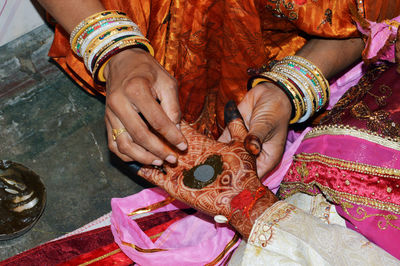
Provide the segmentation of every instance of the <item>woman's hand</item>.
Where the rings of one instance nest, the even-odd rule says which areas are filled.
[[[136,161],[145,164],[161,165],[164,160],[175,164],[178,155],[173,150],[174,146],[183,151],[187,148],[186,140],[178,128],[181,117],[177,92],[177,82],[149,53],[137,48],[123,51],[114,56],[106,66],[104,74],[107,81],[105,119],[108,135],[109,149],[125,161]],[[113,138],[112,129],[126,129],[126,131]],[[140,114],[146,119],[143,120]]]
[[[272,170],[279,162],[283,154],[287,135],[289,121],[291,116],[292,108],[289,100],[285,93],[278,87],[271,83],[261,83],[250,90],[245,96],[238,106],[240,112],[249,131],[247,139],[254,140],[258,138],[261,143],[261,151],[257,158],[257,173],[259,177],[263,177],[268,172]],[[226,128],[218,141],[229,142],[231,139],[229,132]]]

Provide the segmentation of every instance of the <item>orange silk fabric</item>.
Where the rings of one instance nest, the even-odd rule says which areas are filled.
[[[260,67],[272,59],[280,59],[287,55],[293,54],[305,44],[307,38],[314,36],[333,38],[345,38],[357,36],[358,32],[351,19],[349,4],[357,6],[355,0],[249,0],[245,1],[233,0],[216,1],[205,0],[101,0],[106,9],[117,9],[126,12],[134,22],[138,24],[142,32],[151,42],[154,48],[156,59],[178,80],[180,103],[184,119],[207,135],[217,136],[223,126],[223,108],[228,99],[233,99],[238,103],[246,93],[247,69]],[[105,95],[105,89],[95,85],[83,63],[69,48],[68,36],[57,26],[54,42],[49,54],[84,88],[92,93],[99,92]],[[396,1],[382,0],[369,0],[362,4],[368,19],[374,20],[385,16],[386,11],[393,16],[399,13],[400,7]],[[331,10],[331,17],[329,22],[327,15],[327,9]]]

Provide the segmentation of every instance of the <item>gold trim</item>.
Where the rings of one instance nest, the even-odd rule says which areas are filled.
[[[351,171],[383,177],[387,178],[400,179],[400,170],[393,168],[385,168],[362,163],[357,163],[353,161],[349,161],[331,157],[317,153],[301,153],[294,156],[294,161],[305,162],[317,162],[329,166],[333,166],[338,169]],[[299,172],[299,169],[297,169],[300,175],[303,172]]]
[[[133,211],[126,215],[131,216],[146,213],[154,210],[165,206],[171,203],[176,200],[174,198],[169,196],[165,200],[149,205],[150,206],[140,208]]]
[[[372,217],[381,217],[385,220],[386,224],[381,220],[377,222],[378,228],[382,230],[386,230],[388,225],[394,228],[395,229],[400,230],[400,227],[393,224],[389,221],[396,220],[398,220],[398,217],[392,214],[388,214],[386,215],[377,213],[375,214],[368,214],[366,210],[362,207],[358,205],[356,212],[357,214],[363,216],[359,218],[358,218],[353,215],[349,213],[348,209],[352,209],[355,207],[349,203],[343,203],[342,206],[344,211],[353,219],[360,222]]]
[[[307,184],[299,182],[290,182],[282,183],[281,186],[284,194],[283,198],[286,198],[296,193],[301,192],[314,196],[320,193],[319,192],[313,193],[309,190],[315,190],[317,187],[321,192],[327,199],[327,200],[341,205],[345,202],[349,202],[355,204],[360,204],[369,207],[381,210],[388,211],[392,212],[396,214],[400,214],[400,205],[388,202],[384,202],[379,200],[372,199],[365,197],[353,195],[345,192],[340,192],[323,185],[315,181],[313,181]],[[286,192],[287,190],[291,190],[290,192]]]
[[[119,248],[115,250],[101,256],[84,263],[78,265],[81,266],[85,266],[91,264],[95,262],[97,262],[107,257],[111,256],[120,252],[121,252],[121,249]]]
[[[144,253],[153,253],[165,251],[169,251],[166,249],[161,249],[157,248],[153,249],[144,249],[139,247],[134,244],[122,241],[121,242],[122,244],[130,247],[135,249],[137,251]]]
[[[205,266],[209,266],[216,265],[226,254],[239,239],[240,238],[238,233],[236,232],[234,236],[231,241],[227,244],[223,251],[211,262],[205,265]]]
[[[305,135],[304,140],[313,138],[318,137],[322,135],[347,135],[355,137],[372,142],[379,145],[400,151],[400,138],[387,137],[377,133],[369,131],[365,129],[359,129],[355,127],[340,125],[329,125],[327,126],[318,126],[310,131]]]

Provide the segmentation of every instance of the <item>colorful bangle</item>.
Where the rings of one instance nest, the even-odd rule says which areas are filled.
[[[317,112],[322,109],[322,108],[325,104],[327,101],[327,96],[320,84],[320,82],[317,78],[308,67],[292,61],[288,61],[287,64],[290,67],[292,67],[301,72],[304,76],[308,78],[309,81],[311,81],[315,92],[317,93],[318,97],[317,104],[318,102],[318,107],[316,108],[316,112]],[[284,66],[283,62],[282,64],[278,64],[281,66]]]
[[[265,72],[261,74],[262,77],[267,79],[271,81],[279,87],[286,93],[290,100],[292,105],[292,114],[291,119],[289,123],[291,124],[296,123],[303,114],[304,112],[304,102],[299,93],[293,86],[293,84],[291,84],[282,76],[278,74],[270,72]]]
[[[95,81],[99,83],[104,83],[106,80],[103,73],[104,73],[104,69],[107,64],[113,55],[115,55],[124,50],[131,48],[140,48],[146,50],[147,50],[147,47],[144,42],[139,41],[141,40],[133,39],[127,39],[119,42],[109,47],[109,49],[105,53],[98,61],[93,69],[93,73],[92,75]]]
[[[308,60],[302,57],[298,56],[288,56],[281,60],[283,61],[287,59],[288,59],[306,66],[310,69],[312,70],[312,72],[317,78],[320,82],[320,84],[326,94],[327,99],[329,99],[330,95],[329,87],[329,83],[325,78],[322,73],[320,69],[311,62]]]
[[[70,41],[71,47],[76,46],[74,45],[76,41],[76,40],[85,28],[91,25],[96,23],[97,21],[110,17],[116,18],[117,17],[126,17],[126,13],[116,10],[106,10],[94,14],[86,18],[76,26],[70,35]]]
[[[111,17],[106,19],[101,20],[95,24],[90,26],[85,29],[81,35],[77,38],[76,45],[72,47],[71,47],[78,56],[81,56],[80,51],[81,53],[81,48],[82,44],[89,36],[93,36],[93,32],[107,25],[117,22],[125,21],[127,22],[131,20],[127,17],[125,17],[115,18]]]
[[[93,59],[95,58],[111,45],[120,40],[130,37],[136,37],[146,39],[143,37],[137,36],[135,31],[132,31],[130,27],[123,26],[118,28],[112,29],[110,34],[104,39],[100,39],[96,38],[85,51],[83,58],[86,66],[92,72],[93,63],[97,60]]]
[[[111,32],[115,29],[131,29],[131,31],[135,31],[136,35],[141,35],[140,31],[138,30],[137,25],[132,22],[126,21],[120,21],[116,22],[110,23],[94,31],[84,39],[81,43],[81,49],[82,53],[76,53],[80,56],[83,57],[83,55],[86,51],[88,46],[96,39],[99,38],[100,41],[102,36],[107,32]],[[77,52],[79,52],[78,47],[76,48]],[[78,46],[79,42],[77,45]]]

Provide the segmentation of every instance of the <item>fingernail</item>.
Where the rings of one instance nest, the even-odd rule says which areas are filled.
[[[175,156],[171,155],[169,155],[166,157],[166,161],[172,164],[176,163],[176,159],[177,160]]]
[[[176,126],[178,129],[179,131],[181,129],[180,124],[176,124]]]
[[[182,142],[176,146],[179,150],[183,151],[187,149],[187,144],[184,142]]]
[[[152,165],[161,166],[163,162],[160,160],[154,160],[152,163]]]

